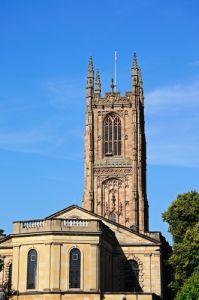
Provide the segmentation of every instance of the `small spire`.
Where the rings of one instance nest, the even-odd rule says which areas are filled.
[[[136,75],[137,77],[138,73],[138,68],[137,57],[136,52],[134,52],[133,59],[132,74],[132,76],[135,76]]]
[[[143,88],[143,84],[141,70],[139,67],[138,74],[139,88],[140,100],[142,104],[143,105],[144,105],[144,101]]]
[[[93,66],[93,62],[92,57],[91,55],[89,59],[88,72],[88,77],[93,77],[93,71],[94,73]]]
[[[93,63],[92,56],[90,56],[89,61],[88,69],[87,82],[87,88],[93,88],[94,84],[94,74]]]
[[[133,58],[132,69],[132,89],[133,93],[136,93],[136,86],[138,85],[139,77],[138,79],[139,75],[139,70],[138,66],[136,53],[134,52]]]
[[[110,84],[111,90],[111,92],[114,93],[114,87],[115,89],[114,80],[112,77],[111,82],[111,86]]]
[[[101,92],[101,83],[99,70],[96,71],[95,87],[95,93],[99,94],[100,96]]]

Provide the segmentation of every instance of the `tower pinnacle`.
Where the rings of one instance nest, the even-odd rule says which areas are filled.
[[[94,74],[93,63],[92,56],[90,56],[89,61],[88,69],[87,82],[87,88],[92,88],[94,85]]]
[[[134,52],[133,58],[132,71],[132,89],[135,94],[136,88],[136,87],[138,84],[139,69],[138,66],[136,53]]]
[[[98,69],[96,73],[95,86],[95,93],[99,95],[101,94],[101,83],[99,70]]]

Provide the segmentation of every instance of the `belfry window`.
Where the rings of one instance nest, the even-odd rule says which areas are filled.
[[[115,114],[110,114],[105,118],[104,123],[104,152],[105,156],[114,156],[121,155],[121,122],[119,117]]]
[[[80,288],[80,281],[81,263],[81,254],[79,250],[80,249],[75,248],[70,251],[70,262],[69,279],[69,288]]]
[[[33,250],[30,250],[28,254],[27,271],[27,289],[35,289],[36,287],[36,282],[37,264],[37,254],[36,250],[32,249]]]
[[[132,292],[141,292],[141,289],[139,283],[139,266],[137,262],[138,261],[132,260],[127,260],[125,263],[124,269],[125,273],[125,291]]]

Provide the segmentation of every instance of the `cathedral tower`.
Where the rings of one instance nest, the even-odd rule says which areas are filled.
[[[96,72],[96,76],[94,79],[94,71],[92,57],[89,61],[87,81],[86,106],[85,143],[84,173],[85,179],[83,207],[97,214],[128,227],[141,232],[148,231],[148,205],[146,191],[146,146],[144,126],[144,100],[141,73],[137,63],[136,53],[134,55],[132,65],[132,89],[122,97],[119,92],[115,92],[114,81],[112,80],[110,91],[101,96],[101,84],[99,71]]]

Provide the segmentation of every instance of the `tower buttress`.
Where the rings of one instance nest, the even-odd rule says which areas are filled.
[[[94,88],[94,74],[93,61],[91,56],[89,60],[88,70],[86,90],[86,122],[84,138],[84,166],[85,182],[84,195],[83,199],[84,207],[89,210],[92,211],[94,210],[94,181],[93,175],[94,153],[94,131],[93,112]]]

